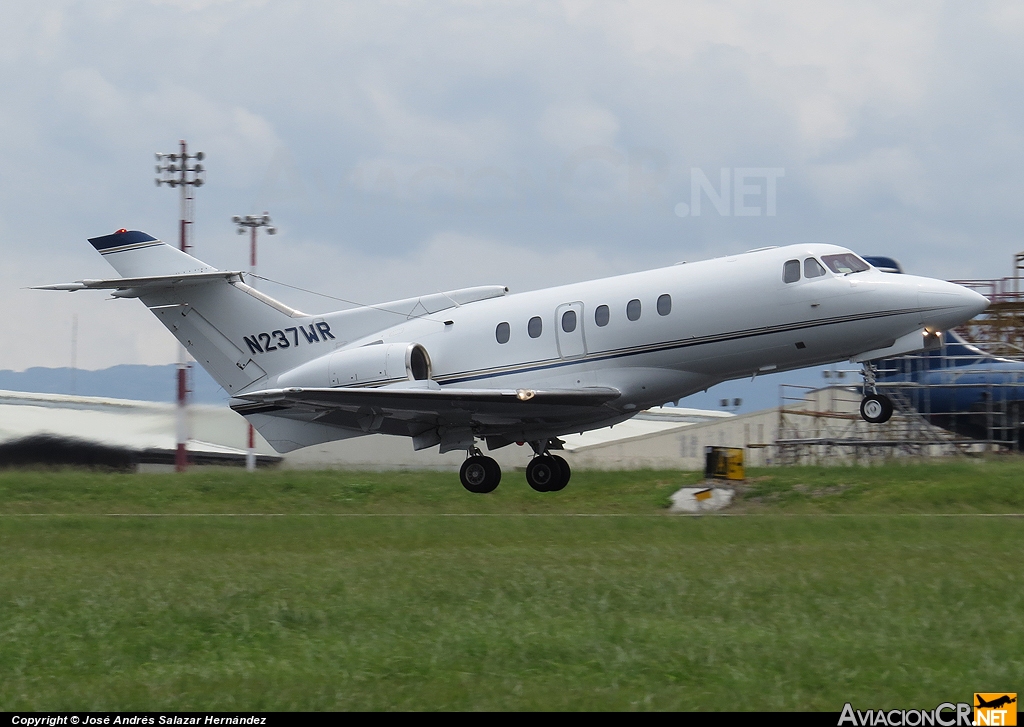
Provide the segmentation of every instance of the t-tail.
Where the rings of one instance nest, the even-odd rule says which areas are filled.
[[[245,283],[243,273],[236,271],[220,271],[188,254],[141,231],[120,230],[112,234],[89,239],[92,245],[122,277],[111,280],[84,280],[77,283],[41,287],[60,290],[109,289],[116,298],[139,298],[191,354],[229,394],[236,394],[264,382],[282,372],[331,350],[336,338],[328,323],[321,318],[298,311],[256,290]]]
[[[113,297],[140,299],[230,395],[275,386],[280,375],[313,360],[328,356],[336,349],[376,342],[377,333],[406,320],[430,315],[459,305],[506,295],[505,286],[478,286],[316,315],[305,314],[246,285],[243,272],[219,270],[141,231],[119,230],[112,234],[88,240],[122,277],[109,280],[83,280],[72,283],[41,286],[37,289],[74,291],[87,289],[110,290]],[[343,385],[325,376],[323,386]]]

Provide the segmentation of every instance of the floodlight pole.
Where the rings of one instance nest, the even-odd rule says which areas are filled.
[[[180,250],[187,253],[190,246],[191,230],[194,223],[194,188],[204,185],[204,168],[199,162],[204,159],[204,152],[189,155],[186,140],[180,140],[180,153],[157,153],[156,158],[159,163],[155,171],[162,176],[155,179],[157,186],[165,184],[173,188],[180,186]],[[175,469],[179,473],[185,471],[188,464],[187,446],[188,437],[187,414],[188,378],[188,355],[183,345],[179,344],[177,379],[176,436]]]
[[[267,227],[267,234],[274,235],[277,231],[275,227],[271,226],[271,219],[268,213],[264,212],[262,216],[249,215],[232,217],[232,222],[237,225],[237,234],[245,234],[246,227],[250,232],[250,273],[254,276],[249,281],[249,285],[255,287],[256,282],[255,277],[257,265],[257,232],[259,227]],[[246,456],[246,469],[251,472],[256,470],[255,431],[251,422],[248,426],[248,446]]]

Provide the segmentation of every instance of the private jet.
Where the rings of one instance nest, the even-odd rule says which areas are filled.
[[[562,490],[572,475],[567,462],[557,455],[564,435],[615,425],[654,405],[672,402],[727,380],[848,360],[864,363],[937,346],[945,330],[965,322],[988,307],[988,300],[972,290],[937,279],[883,273],[846,248],[827,244],[803,244],[757,249],[741,254],[515,294],[502,285],[473,287],[319,314],[299,311],[251,286],[244,272],[218,270],[145,232],[124,230],[88,240],[121,277],[42,286],[46,290],[108,290],[115,298],[138,298],[231,396],[231,407],[249,420],[274,449],[281,453],[320,443],[378,433],[409,437],[415,450],[466,451],[459,478],[469,492],[492,492],[502,479],[498,463],[480,450],[527,443],[533,452],[525,472],[528,484],[540,493]],[[867,394],[861,412],[870,421],[883,421],[893,408],[883,394]]]

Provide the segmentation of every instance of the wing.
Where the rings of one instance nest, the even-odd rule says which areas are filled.
[[[441,444],[444,451],[447,441],[454,448],[472,437],[487,437],[491,446],[552,435],[557,431],[572,431],[577,424],[623,418],[621,413],[605,406],[619,397],[621,392],[613,388],[592,387],[575,390],[487,389],[441,388],[435,384],[413,387],[349,388],[294,388],[265,390],[236,395],[248,403],[231,405],[242,415],[267,414],[369,433],[382,433],[413,437],[416,449]]]

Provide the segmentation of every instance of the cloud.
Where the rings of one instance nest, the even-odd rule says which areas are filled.
[[[22,342],[0,361],[0,367],[59,364],[68,357],[63,335],[32,335],[33,330],[62,331],[74,310],[106,322],[83,341],[81,360],[96,365],[173,359],[145,312],[121,314],[130,305],[17,292],[24,285],[110,273],[83,238],[127,225],[174,239],[177,196],[153,185],[153,151],[170,151],[181,137],[207,154],[208,181],[196,199],[198,253],[223,268],[244,264],[244,248],[231,227],[230,215],[269,210],[282,232],[265,250],[276,277],[377,299],[498,278],[518,289],[797,240],[818,239],[895,254],[912,270],[943,276],[1001,276],[1019,245],[1024,187],[1024,61],[1017,48],[1024,16],[1015,2],[968,5],[868,2],[759,4],[723,2],[401,3],[150,2],[54,1],[8,4],[0,32],[0,250],[5,254],[0,304],[33,316],[4,323],[3,333]],[[690,199],[691,168],[717,180],[719,169],[783,168],[775,217],[676,216],[675,203]]]
[[[567,154],[587,146],[613,146],[621,124],[616,116],[607,109],[590,104],[554,104],[545,109],[539,124],[541,137],[560,151]]]
[[[277,282],[261,282],[270,293],[306,311],[326,311],[358,304],[368,304],[477,285],[505,285],[514,293],[628,272],[643,268],[645,262],[652,267],[658,264],[657,260],[646,260],[624,255],[616,257],[598,257],[585,247],[564,248],[543,253],[512,241],[479,237],[448,231],[434,234],[410,253],[395,256],[371,249],[341,249],[325,240],[305,240],[282,247],[266,241],[262,247],[260,272]],[[311,295],[295,288],[305,288],[325,295]]]
[[[814,165],[808,166],[808,173],[818,197],[829,207],[854,208],[879,200],[885,203],[897,203],[903,206],[926,209],[931,206],[932,200],[929,193],[926,169],[911,149],[904,147],[892,148],[873,148],[864,155],[846,162]]]
[[[141,146],[153,138],[155,129],[161,129],[163,138],[173,138],[176,130],[201,141],[208,153],[215,152],[221,159],[218,170],[222,180],[235,185],[248,185],[253,175],[262,168],[266,160],[265,150],[275,148],[281,144],[270,122],[246,108],[209,98],[191,89],[175,86],[136,94],[114,85],[95,68],[76,67],[61,73],[59,83],[62,112],[86,127],[77,133],[89,136],[92,143],[110,150]],[[176,151],[168,146],[165,151]]]

